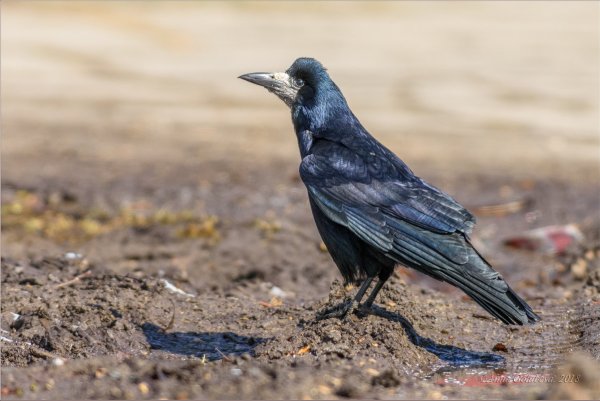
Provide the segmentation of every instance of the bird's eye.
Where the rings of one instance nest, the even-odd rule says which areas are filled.
[[[294,78],[293,83],[294,81],[294,85],[298,87],[302,87],[305,83],[303,82],[305,81],[300,78]]]

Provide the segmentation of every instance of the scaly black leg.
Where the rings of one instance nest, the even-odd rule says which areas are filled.
[[[371,308],[379,292],[387,280],[393,272],[393,268],[388,270],[384,270],[380,273],[378,281],[363,305],[363,308],[367,310]]]
[[[343,318],[352,313],[357,307],[364,296],[367,290],[373,281],[374,277],[367,277],[361,285],[358,291],[355,296],[352,300],[348,300],[339,305],[329,309],[327,309],[317,314],[317,319],[320,320],[332,318],[336,317],[339,318]]]
[[[364,308],[367,309],[371,308],[371,307],[374,302],[376,297],[381,289],[385,283],[386,282],[380,279],[378,281],[363,305]]]

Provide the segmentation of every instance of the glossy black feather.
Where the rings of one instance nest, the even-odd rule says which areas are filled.
[[[472,246],[468,237],[475,223],[474,216],[451,197],[413,174],[406,164],[369,134],[350,110],[342,94],[320,63],[312,59],[298,59],[288,71],[291,76],[300,78],[306,82],[292,106],[292,118],[297,135],[302,158],[300,175],[308,190],[314,217],[320,233],[341,273],[347,281],[357,281],[378,275],[385,280],[397,262],[459,287],[492,315],[509,324],[523,324],[540,319]]]

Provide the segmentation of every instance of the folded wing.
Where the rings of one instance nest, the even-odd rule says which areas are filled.
[[[513,292],[502,278],[471,246],[468,237],[475,222],[473,216],[452,198],[414,176],[408,178],[405,173],[394,175],[394,161],[379,160],[377,164],[362,155],[339,144],[326,141],[315,146],[312,153],[303,159],[300,169],[300,173],[312,199],[328,218],[346,227],[362,240],[397,262],[416,269],[435,278],[457,285],[489,312],[506,323],[524,324],[537,318],[526,303]]]

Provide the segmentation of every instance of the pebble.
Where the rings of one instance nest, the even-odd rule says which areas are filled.
[[[275,297],[284,298],[288,296],[288,295],[285,291],[280,288],[276,286],[273,286],[270,290],[270,294]]]
[[[113,398],[117,398],[118,399],[122,398],[123,393],[122,390],[116,387],[114,387],[110,389],[110,394]]]
[[[150,389],[148,384],[144,382],[142,382],[138,384],[138,388],[141,394],[142,393],[144,395],[148,394]]]
[[[574,277],[579,280],[583,280],[585,278],[587,270],[587,264],[585,260],[586,259],[580,258],[572,265],[571,266],[571,271]]]
[[[82,255],[78,253],[74,252],[66,252],[64,255],[65,258],[69,260],[73,260],[82,258]]]
[[[65,363],[64,359],[63,359],[59,357],[52,359],[52,362],[51,362],[53,366],[63,366]]]
[[[496,351],[507,352],[507,348],[505,344],[501,343],[496,343],[492,349],[492,351]]]

